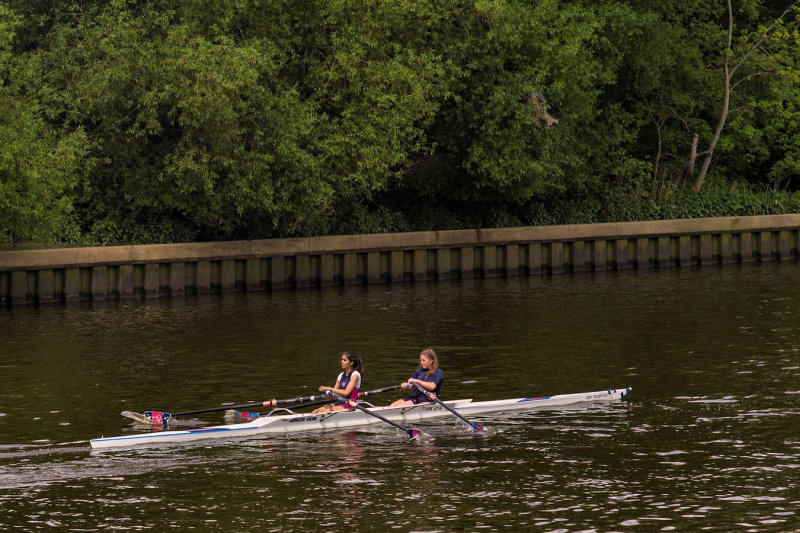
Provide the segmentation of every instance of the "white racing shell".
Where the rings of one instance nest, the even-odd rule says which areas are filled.
[[[348,428],[383,423],[376,417],[357,409],[317,414],[272,414],[247,422],[181,430],[138,433],[114,437],[93,439],[90,443],[93,449],[188,442],[206,439],[253,437],[271,434]],[[445,403],[467,417],[481,414],[557,407],[586,402],[608,402],[621,400],[631,391],[629,387],[622,389],[610,389],[594,392],[479,402],[473,402],[469,399],[446,401]],[[424,403],[406,407],[374,407],[369,410],[397,423],[411,423],[454,415],[437,403]]]

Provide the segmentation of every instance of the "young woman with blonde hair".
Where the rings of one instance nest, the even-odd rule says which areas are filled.
[[[405,388],[412,388],[413,392],[408,396],[392,403],[391,407],[409,406],[432,401],[428,396],[412,385],[415,383],[419,385],[428,392],[438,396],[442,386],[443,380],[443,372],[439,368],[437,355],[434,350],[429,348],[422,351],[419,356],[420,368],[416,370],[408,381],[400,385]]]

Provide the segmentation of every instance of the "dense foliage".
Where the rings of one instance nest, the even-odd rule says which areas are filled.
[[[155,0],[0,0],[0,243],[36,241],[92,244],[258,238],[282,236],[773,213],[799,211],[800,167],[800,2],[755,0],[709,2],[704,0],[621,1],[609,0],[408,1]]]

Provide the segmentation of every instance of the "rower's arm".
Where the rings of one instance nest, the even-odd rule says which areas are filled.
[[[337,394],[344,395],[345,395],[343,389],[340,389],[335,386],[320,386],[318,390],[323,393],[329,390]]]
[[[336,387],[338,384],[338,380],[333,387],[329,387],[322,386],[318,389],[322,392],[329,390],[336,394],[350,398],[349,397],[356,386],[361,380],[360,373],[357,373],[359,379],[355,379],[356,376],[352,375],[350,379],[346,388],[344,389]]]
[[[409,383],[416,383],[418,384],[428,391],[434,391],[436,388],[436,383],[434,382],[425,381],[418,379],[413,379],[413,378],[408,380]]]

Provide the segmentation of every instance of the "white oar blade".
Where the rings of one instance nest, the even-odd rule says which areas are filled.
[[[124,411],[120,413],[123,416],[129,418],[133,420],[138,424],[150,426],[152,423],[151,419],[144,414],[134,412],[130,411]]]

